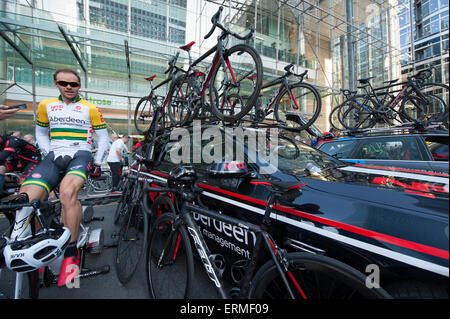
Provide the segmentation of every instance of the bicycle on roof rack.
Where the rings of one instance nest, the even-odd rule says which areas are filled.
[[[169,121],[167,113],[165,112],[165,108],[168,104],[169,98],[174,88],[173,84],[176,78],[176,73],[180,71],[184,72],[182,69],[176,66],[179,54],[179,51],[168,63],[168,69],[163,73],[168,74],[167,78],[154,87],[153,81],[156,77],[156,74],[146,78],[150,85],[150,91],[149,95],[142,97],[137,103],[134,114],[134,124],[137,131],[141,134],[146,134],[153,129],[158,128],[163,129],[169,126]],[[160,88],[170,82],[170,85],[166,95],[162,96],[156,94],[156,90]],[[154,122],[155,117],[159,118]]]
[[[329,117],[329,122],[331,127],[339,131],[342,130],[342,125],[339,120],[337,115],[338,111],[341,106],[342,103],[340,103],[331,110]],[[357,91],[352,91],[348,89],[340,89],[340,93],[343,97],[344,104],[344,102],[357,94]]]
[[[190,50],[195,41],[180,48],[189,54],[189,69],[175,81],[175,87],[169,101],[169,109],[168,113],[173,124],[182,126],[190,122],[200,114],[211,113],[221,121],[233,123],[244,116],[253,106],[259,95],[263,78],[263,68],[261,58],[255,49],[247,44],[237,44],[227,49],[224,44],[230,35],[240,40],[248,41],[252,37],[254,30],[250,31],[247,35],[241,36],[222,25],[220,21],[223,8],[222,5],[211,19],[212,28],[204,38],[209,38],[218,27],[222,32],[217,39],[217,44],[196,60],[192,61]],[[196,66],[214,53],[209,71],[205,74],[197,70]],[[234,102],[244,95],[248,98],[242,104]],[[248,74],[254,74],[254,83],[248,78]]]
[[[310,299],[345,298],[390,298],[382,288],[370,289],[365,284],[365,276],[347,265],[324,255],[304,252],[298,253],[291,253],[279,246],[270,234],[270,216],[277,202],[289,202],[301,194],[304,185],[298,182],[283,182],[272,180],[254,180],[250,183],[265,185],[271,191],[261,224],[257,224],[234,218],[206,208],[200,198],[201,189],[195,183],[196,172],[191,166],[181,165],[170,171],[166,187],[146,187],[144,191],[160,193],[152,206],[152,211],[157,211],[162,207],[165,212],[158,217],[153,224],[149,239],[146,256],[146,275],[150,295],[154,298],[194,298],[194,268],[193,249],[197,252],[208,278],[213,282],[221,298]],[[194,218],[194,213],[229,224],[232,227],[239,227],[256,233],[256,241],[248,263],[242,267],[242,277],[239,281],[239,287],[232,288],[229,292],[225,291],[222,277],[224,261],[219,256],[211,253]],[[252,175],[241,165],[231,165],[236,169],[229,169],[229,163],[215,163],[209,172],[226,179],[233,175],[249,179]],[[174,203],[162,193],[172,193],[175,199]]]
[[[421,123],[405,123],[401,124],[387,127],[369,128],[364,129],[344,130],[340,131],[343,135],[352,136],[374,134],[382,134],[391,133],[395,134],[396,133],[400,134],[405,133],[425,133],[434,130],[438,130],[449,131],[441,124],[429,124],[425,126]]]
[[[449,89],[448,85],[437,83],[428,83],[424,82],[433,74],[430,68],[419,72],[415,75],[408,77],[406,82],[400,83],[402,87],[399,91],[393,92],[385,91],[380,95],[370,82],[370,78],[358,80],[364,86],[358,87],[365,90],[366,94],[355,95],[346,100],[338,108],[337,113],[337,117],[340,123],[344,128],[349,130],[362,129],[373,127],[378,123],[392,125],[396,123],[411,123],[424,126],[431,123],[448,123]],[[388,88],[395,85],[391,82],[389,86],[383,88]],[[384,102],[389,98],[388,103]]]
[[[313,86],[303,81],[308,72],[307,70],[300,74],[293,73],[294,64],[292,63],[284,68],[285,74],[277,78],[262,86],[261,91],[280,85],[267,105],[263,106],[261,102],[261,98],[258,98],[255,105],[242,120],[242,122],[249,122],[253,125],[257,125],[263,122],[273,112],[275,121],[280,127],[285,127],[286,129],[300,131],[308,128],[315,122],[320,114],[321,108],[321,97],[317,89]],[[298,81],[291,83],[287,82],[290,76],[298,77]],[[248,79],[254,80],[255,75],[249,75]],[[241,103],[247,98],[243,95]]]

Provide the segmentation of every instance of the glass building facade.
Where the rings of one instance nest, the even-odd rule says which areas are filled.
[[[404,54],[401,60],[402,70],[402,74],[408,74],[414,70],[419,70],[433,65],[435,69],[433,81],[449,84],[449,4],[448,0],[399,0],[399,17],[400,43],[401,49]]]
[[[0,104],[26,102],[29,106],[27,110],[0,124],[2,132],[19,129],[32,134],[36,106],[40,100],[58,95],[51,76],[57,68],[68,67],[78,70],[82,77],[82,95],[100,107],[110,128],[121,133],[134,133],[132,117],[137,100],[149,92],[149,84],[143,78],[156,74],[156,84],[164,79],[168,60],[178,51],[181,45],[195,40],[191,53],[195,59],[214,45],[218,31],[206,41],[204,37],[211,27],[211,17],[220,5],[224,6],[223,23],[236,32],[243,34],[252,28],[256,31],[251,43],[261,55],[266,82],[283,73],[284,66],[294,62],[298,73],[308,69],[308,81],[320,89],[323,103],[322,113],[316,124],[323,130],[329,129],[328,116],[331,108],[340,101],[339,88],[356,89],[359,78],[374,77],[373,84],[381,86],[383,82],[400,77],[402,72],[409,72],[403,67],[411,61],[410,31],[409,14],[405,14],[406,0],[155,0],[0,0]],[[431,14],[431,2],[448,7],[448,0],[426,0],[428,9],[423,5],[419,14],[430,22],[423,21],[420,28],[423,39],[415,53],[437,50],[431,43],[426,47],[422,44],[432,39],[426,35],[435,25],[435,13]],[[445,11],[437,13],[440,29],[448,25],[448,9],[445,21]],[[439,37],[440,49],[448,48],[448,30],[446,39],[444,34]],[[179,64],[187,64],[187,55],[181,51]],[[206,67],[211,60],[206,60],[202,67]],[[167,88],[163,87],[159,93],[164,94]],[[131,68],[128,73],[127,56]],[[419,35],[419,27],[413,31]],[[230,40],[230,45],[238,40]]]

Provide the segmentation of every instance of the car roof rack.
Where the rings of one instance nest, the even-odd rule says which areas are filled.
[[[427,123],[424,125],[421,123],[401,123],[403,124],[393,126],[385,127],[372,128],[351,130],[342,130],[341,135],[352,137],[372,135],[393,134],[418,133],[426,133],[440,131],[444,134],[447,133],[448,135],[448,129],[443,126],[442,123]]]

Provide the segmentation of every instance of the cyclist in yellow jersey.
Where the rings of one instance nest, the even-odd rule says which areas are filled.
[[[60,199],[62,206],[62,219],[64,224],[71,232],[71,238],[70,243],[65,252],[58,285],[62,286],[71,281],[78,272],[80,255],[76,246],[78,231],[82,216],[82,207],[78,199],[78,194],[88,175],[99,176],[102,157],[109,147],[108,133],[101,112],[97,106],[82,99],[78,94],[81,85],[79,76],[75,71],[68,69],[58,69],[54,75],[54,83],[60,92],[60,97],[53,99],[48,99],[40,102],[37,110],[36,131],[36,142],[45,155],[44,160],[32,171],[24,182],[19,192],[27,194],[29,202],[37,198],[44,200],[55,186],[59,186]],[[99,147],[92,165],[91,141],[94,130],[98,137]],[[23,208],[16,216],[16,221],[20,221],[26,213],[27,208]],[[19,223],[17,222],[11,237],[19,234]]]

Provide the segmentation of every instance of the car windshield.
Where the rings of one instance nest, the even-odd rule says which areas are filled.
[[[341,161],[319,151],[290,137],[288,134],[281,134],[277,136],[276,154],[278,155],[276,164],[278,169],[282,172],[288,174],[299,175],[315,173],[319,173],[328,169],[331,168],[343,166],[348,166],[349,164]],[[274,143],[267,143],[267,154],[274,150]]]

